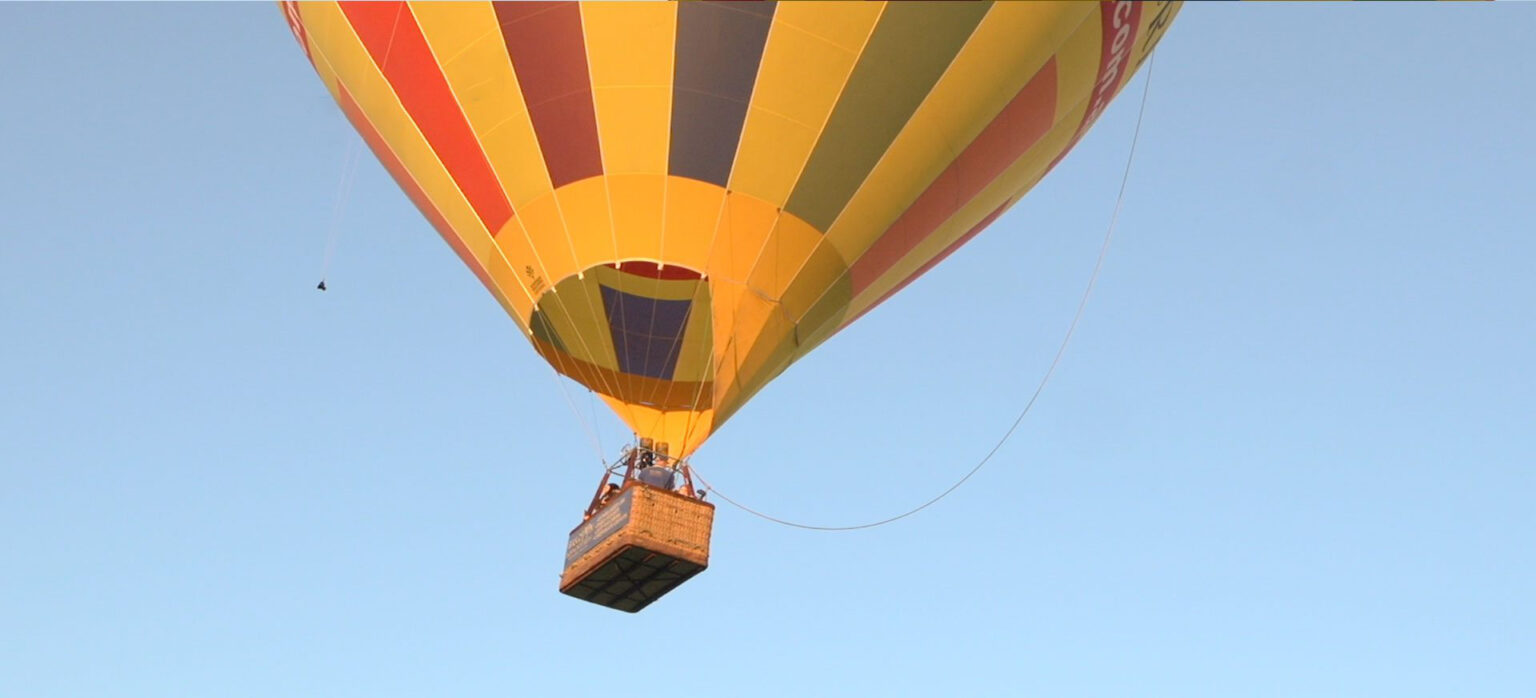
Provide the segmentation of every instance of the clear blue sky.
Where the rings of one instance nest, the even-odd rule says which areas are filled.
[[[370,157],[358,169],[327,294],[314,291],[350,132],[271,4],[0,4],[0,697],[686,696],[1536,696],[1536,324],[1536,82],[1530,71],[1536,6],[1188,5],[1162,45],[1119,235],[1077,337],[1039,405],[990,467],[938,507],[889,527],[841,535],[784,529],[721,506],[711,569],[637,617],[590,606],[555,592],[565,538],[596,482],[598,455],[542,361]],[[1112,207],[1141,89],[1139,78],[1048,181],[974,243],[771,385],[694,459],[722,491],[783,516],[836,525],[882,517],[922,501],[968,469],[1007,427],[1049,362],[1081,292]],[[610,456],[626,435],[605,416],[596,422]],[[635,647],[650,670],[620,662]]]

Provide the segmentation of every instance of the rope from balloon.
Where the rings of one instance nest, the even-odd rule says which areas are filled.
[[[1100,275],[1119,220],[1144,116],[1149,93],[1155,55],[1155,51],[1148,58],[1141,99],[1131,144],[1113,212],[1089,279],[1072,319],[1052,360],[1033,393],[1004,434],[979,462],[955,482],[937,495],[910,510],[879,520],[855,525],[833,526],[815,525],[792,521],[770,515],[734,500],[709,482],[702,474],[686,465],[684,469],[701,482],[705,489],[729,504],[749,514],[773,523],[795,528],[819,531],[848,531],[872,528],[895,522],[921,512],[954,492],[980,471],[993,458],[1012,436],[1035,404],[1057,369],[1084,314],[1088,301]]]
[[[358,141],[355,137],[350,139],[343,160],[343,164],[327,232],[322,264],[322,273],[317,289],[322,291],[326,290],[327,279],[339,238],[342,221],[355,177],[361,149]]]
[[[346,155],[344,159],[343,171],[334,205],[322,265],[322,274],[316,289],[326,292],[328,276],[340,232],[340,224],[351,189],[362,148],[354,133],[354,138],[350,139]],[[402,4],[397,10],[395,19],[384,54],[383,62],[387,65],[399,27],[399,20],[406,7]]]

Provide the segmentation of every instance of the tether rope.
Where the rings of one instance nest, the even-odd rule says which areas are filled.
[[[1055,355],[1037,387],[1016,418],[1000,439],[978,463],[949,487],[925,502],[905,512],[880,520],[856,525],[836,526],[811,525],[775,517],[740,503],[719,490],[690,465],[693,474],[710,493],[731,505],[753,516],[788,527],[821,531],[848,531],[877,527],[903,519],[923,511],[951,494],[975,475],[992,459],[1015,432],[1035,404],[1058,367],[1085,311],[1086,306],[1099,277],[1114,235],[1122,209],[1147,102],[1155,57],[1155,51],[1148,59],[1143,91],[1133,136],[1115,206],[1094,266],[1077,308]]]
[[[349,138],[347,147],[328,225],[320,278],[322,284],[327,282],[342,228],[342,222],[355,178],[360,157],[361,148],[356,138]]]

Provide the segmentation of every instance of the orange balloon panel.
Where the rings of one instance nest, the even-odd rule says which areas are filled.
[[[1016,202],[1072,147],[1144,60],[1178,11],[1178,3],[925,3],[304,2],[282,4],[291,27],[343,111],[408,195],[555,369],[597,392],[639,435],[670,443],[674,454],[687,455],[785,367],[940,261]]]

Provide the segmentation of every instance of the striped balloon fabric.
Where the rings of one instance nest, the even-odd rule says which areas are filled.
[[[686,456],[787,366],[939,262],[1019,200],[1079,139],[1148,55],[1178,10],[1178,3],[652,2],[282,3],[291,28],[342,110],[406,193],[556,370],[601,394],[638,435],[671,444],[673,455]]]

